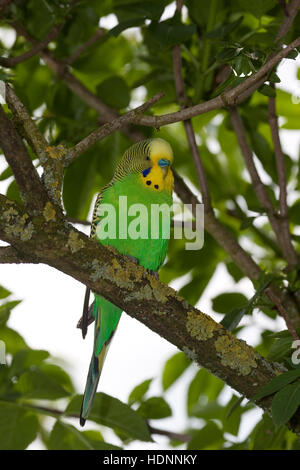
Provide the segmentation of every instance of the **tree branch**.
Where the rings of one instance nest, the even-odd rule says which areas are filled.
[[[3,67],[11,68],[22,62],[26,61],[46,48],[48,44],[52,41],[57,38],[57,37],[60,32],[62,26],[54,26],[52,30],[48,33],[44,40],[35,44],[31,49],[18,56],[14,57],[4,58],[6,57],[0,57],[0,65],[5,66]]]
[[[103,125],[99,129],[98,128],[67,152],[65,159],[66,166],[74,161],[77,157],[83,153],[98,141],[109,135],[115,131],[122,128],[126,126],[132,122],[136,116],[144,112],[164,96],[164,93],[159,93],[140,106],[113,120]]]
[[[48,196],[34,167],[21,138],[15,129],[13,125],[4,112],[0,105],[0,146],[2,149],[9,165],[11,166],[21,193],[26,205],[30,211],[34,212],[39,209],[42,210],[48,200]]]
[[[262,273],[260,268],[251,257],[240,245],[231,232],[216,219],[213,211],[205,213],[205,229],[230,256],[243,273],[252,280],[258,280]],[[288,313],[289,317],[295,328],[300,328],[300,318],[298,305],[290,294],[290,293],[284,290],[280,290],[277,286],[271,283],[269,287],[280,301]],[[178,174],[174,171],[175,191],[183,202],[192,205],[193,214],[195,214],[196,205],[200,203],[196,197]]]
[[[27,257],[21,254],[21,253],[11,246],[7,246],[3,247],[0,247],[0,264],[17,264],[32,263],[36,264],[39,262],[33,258],[35,257]]]
[[[9,107],[14,115],[20,123],[23,129],[28,143],[39,158],[41,164],[44,170],[43,179],[49,196],[56,204],[61,205],[61,192],[64,170],[64,158],[66,151],[63,146],[50,147],[47,141],[35,123],[30,116],[26,108],[17,96],[12,88],[6,83],[6,99]]]
[[[6,82],[5,87],[5,95],[6,101],[10,109],[14,115],[20,123],[25,133],[26,139],[33,150],[39,158],[43,158],[47,147],[48,147],[48,143],[43,135],[35,123],[32,119],[24,105],[15,93],[12,87]]]
[[[221,325],[189,304],[172,289],[161,283],[141,267],[132,262],[113,249],[100,244],[78,231],[61,219],[32,218],[17,204],[0,195],[0,237],[17,249],[21,249],[25,256],[34,256],[38,261],[49,265],[69,275],[86,285],[92,290],[115,304],[162,336],[183,351],[192,359],[219,377],[243,395],[250,398],[272,378],[282,372],[278,365],[268,362],[243,341],[238,339]],[[271,397],[260,400],[259,406],[270,411]],[[293,430],[298,433],[300,426],[300,419],[293,423]]]
[[[292,244],[290,231],[289,228],[289,220],[288,215],[286,178],[285,157],[282,150],[281,145],[278,126],[278,122],[276,114],[276,106],[274,97],[270,97],[268,104],[268,119],[271,131],[274,148],[278,180],[280,192],[279,197],[280,219],[280,223],[282,231],[282,237],[285,248],[285,256],[290,266],[295,266],[298,262],[298,257]]]
[[[283,43],[284,37],[289,30],[295,18],[299,11],[300,7],[300,0],[290,0],[288,4],[285,4],[285,10],[284,8],[285,17],[279,30],[276,36],[276,40],[281,40],[280,43],[281,44]]]
[[[287,249],[285,241],[283,238],[282,227],[275,209],[268,194],[266,187],[262,182],[255,165],[252,151],[246,137],[246,133],[242,119],[236,107],[230,109],[230,116],[244,160],[251,178],[253,188],[262,207],[266,212],[277,239],[285,258],[289,261],[289,252]]]
[[[82,53],[87,49],[94,44],[108,32],[104,29],[105,28],[100,27],[99,28],[94,35],[77,49],[76,50],[66,61],[68,65],[69,65],[73,64]]]
[[[134,120],[136,124],[147,126],[152,126],[156,128],[191,118],[208,112],[214,110],[228,107],[236,105],[243,101],[258,88],[261,86],[262,79],[266,79],[270,71],[295,48],[300,45],[300,38],[297,38],[285,48],[275,55],[271,56],[261,68],[255,73],[246,79],[242,83],[230,90],[226,91],[217,97],[199,104],[184,109],[173,113],[170,113],[159,116],[142,116]]]

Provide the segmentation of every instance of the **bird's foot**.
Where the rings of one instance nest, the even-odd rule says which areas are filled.
[[[147,268],[147,272],[152,275],[158,280],[159,280],[159,273],[157,271],[149,270]]]
[[[87,313],[87,317],[85,319],[85,315],[82,315],[82,316],[78,322],[76,327],[82,330],[83,338],[86,336],[88,326],[93,323],[95,319],[93,315],[94,301],[89,308]]]
[[[136,264],[140,264],[139,263],[138,259],[133,256],[129,255],[125,255],[130,261]]]

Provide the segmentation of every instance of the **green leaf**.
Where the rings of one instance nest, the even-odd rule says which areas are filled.
[[[13,358],[10,368],[10,376],[19,376],[20,374],[34,365],[40,365],[43,361],[49,357],[49,353],[44,350],[35,350],[30,349],[26,350],[17,351]]]
[[[225,265],[228,272],[237,284],[244,276],[243,272],[241,271],[237,265],[233,262],[227,262]]]
[[[36,438],[39,427],[39,423],[35,413],[15,403],[10,402],[0,401],[0,433],[1,437],[0,442],[0,450],[24,450]]]
[[[226,313],[230,310],[243,306],[244,304],[248,302],[248,300],[243,294],[237,293],[231,292],[233,293],[224,293],[220,294],[213,299],[212,300],[212,306],[213,310],[219,313]]]
[[[288,385],[277,393],[274,397],[272,403],[272,417],[275,424],[279,426],[288,422],[290,418],[294,415],[298,408],[300,404],[300,383],[296,383]]]
[[[93,432],[89,431],[81,432],[73,426],[61,421],[57,421],[54,426],[51,432],[49,442],[49,450],[120,450],[121,448],[108,443],[104,442],[100,433]],[[100,440],[96,439],[98,433]]]
[[[71,386],[69,377],[60,367],[48,364],[44,364],[39,367],[33,366],[27,371],[21,374],[14,388],[26,398],[45,399],[53,400],[70,395],[71,391]]]
[[[115,37],[116,37],[122,32],[127,29],[132,27],[136,27],[141,25],[144,24],[145,18],[143,17],[138,17],[130,19],[121,22],[116,26],[109,31],[109,34]]]
[[[256,401],[259,400],[264,397],[272,394],[276,392],[284,387],[288,384],[294,381],[299,377],[300,377],[300,369],[298,369],[289,371],[283,373],[278,376],[274,377],[271,381],[261,388],[262,389],[251,398],[252,401]]]
[[[8,187],[6,193],[7,198],[15,201],[21,204],[22,204],[22,201],[19,189],[15,180],[13,180]]]
[[[270,349],[270,351],[268,355],[268,359],[272,361],[280,361],[284,359],[285,357],[289,357],[291,353],[291,347],[293,340],[291,336],[287,336],[289,337],[284,337],[276,339],[272,345]]]
[[[144,381],[140,384],[135,387],[131,392],[128,399],[128,404],[131,405],[137,402],[141,402],[141,401],[147,392],[153,379],[149,379]]]
[[[288,59],[296,59],[298,57],[299,53],[297,50],[298,49],[295,49],[291,50],[289,54],[287,56]]]
[[[250,435],[250,444],[249,446],[251,450],[280,450],[285,449],[285,436],[287,432],[287,428],[284,426],[276,427],[270,416],[265,413],[262,418],[258,423],[253,430]]]
[[[146,33],[146,41],[150,42],[153,48],[157,47],[161,49],[168,49],[172,47],[177,44],[183,43],[189,38],[196,32],[196,25],[190,24],[191,25],[186,25],[179,22],[175,22],[173,18],[164,22],[156,23],[158,22],[152,22],[148,27]]]
[[[122,77],[116,76],[111,76],[100,83],[97,87],[97,94],[104,103],[111,107],[118,109],[126,108],[129,104],[130,100],[130,91],[125,81]]]
[[[250,13],[259,18],[266,13],[277,4],[277,0],[263,0],[265,1],[257,0],[253,0],[250,2],[247,0],[239,0],[237,1],[239,8],[240,6],[241,11],[245,11]]]
[[[149,432],[148,427],[144,419],[137,413],[127,405],[123,403],[119,400],[103,393],[97,393],[95,399],[89,418],[91,420],[109,427],[119,429],[123,431],[133,438],[145,441],[151,441],[152,439]],[[69,404],[65,412],[66,415],[79,414],[81,409],[82,395],[76,395]]]
[[[11,292],[3,287],[1,285],[0,288],[0,299],[2,299],[7,297],[12,294],[11,293]]]
[[[266,96],[271,97],[276,97],[276,92],[274,88],[269,85],[265,84],[258,89],[259,93],[260,93]]]
[[[280,83],[281,81],[278,75],[273,71],[269,76],[269,81],[273,83]]]
[[[217,449],[221,446],[224,441],[223,433],[217,425],[213,422],[209,422],[208,424],[198,431],[194,432],[192,438],[187,446],[188,450],[202,450]]]
[[[0,306],[0,325],[5,325],[9,318],[10,314],[14,307],[15,307],[22,301],[9,301],[11,302],[7,302]]]
[[[227,313],[222,320],[221,323],[224,327],[230,331],[233,331],[238,325],[244,316],[248,314],[249,312],[249,308],[244,308],[238,309],[234,309]]]
[[[204,369],[200,369],[196,374],[190,383],[188,391],[187,400],[187,410],[188,416],[194,416],[202,405],[202,399],[203,395],[206,399],[205,402],[206,404],[207,399],[211,401],[215,401],[224,387],[224,382],[210,373]]]
[[[141,404],[137,411],[143,418],[148,419],[162,419],[168,417],[172,415],[172,411],[170,407],[163,397],[151,397],[145,401]]]
[[[178,352],[169,359],[166,362],[163,370],[162,379],[163,390],[166,391],[183,373],[191,363],[191,360],[182,352]]]
[[[28,347],[21,335],[14,330],[10,328],[4,326],[0,326],[0,338],[5,344],[7,353],[15,354],[17,351],[28,348]]]

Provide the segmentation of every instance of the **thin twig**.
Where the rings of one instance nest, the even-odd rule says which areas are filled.
[[[287,185],[286,176],[285,157],[282,150],[279,133],[278,122],[276,112],[276,108],[275,97],[270,97],[268,104],[268,119],[271,131],[274,148],[278,180],[280,192],[279,195],[280,220],[279,220],[282,230],[282,236],[285,247],[285,255],[290,266],[295,266],[298,262],[297,255],[291,241],[291,236],[289,228],[288,208],[287,201]]]
[[[268,287],[265,292],[266,292],[270,299],[274,304],[276,307],[278,311],[284,319],[286,323],[288,329],[291,334],[291,335],[295,340],[299,340],[299,337],[295,328],[286,310],[283,306],[281,301],[273,290]]]
[[[300,0],[290,0],[288,4],[285,3],[285,7],[283,7],[284,11],[285,17],[279,30],[276,36],[276,41],[281,40],[279,44],[282,44],[284,40],[284,37],[291,27],[297,14],[298,14],[300,7]]]
[[[278,216],[269,196],[266,188],[259,175],[255,164],[252,150],[247,140],[246,133],[242,119],[236,107],[229,109],[231,119],[238,141],[247,168],[250,175],[254,190],[259,201],[262,207],[266,212],[281,248],[283,253],[285,254],[286,250],[282,236],[281,228]]]
[[[262,80],[265,81],[270,71],[295,48],[300,45],[300,36],[290,44],[275,55],[267,59],[265,64],[255,73],[234,88],[226,91],[217,97],[199,104],[183,109],[179,111],[158,116],[141,116],[135,120],[136,124],[147,126],[152,126],[158,128],[173,123],[191,118],[208,112],[214,110],[237,105],[243,101],[258,88],[262,85]]]
[[[127,126],[134,120],[135,116],[140,114],[144,112],[164,96],[164,93],[159,93],[140,106],[113,120],[105,124],[98,129],[97,129],[67,152],[65,159],[65,164],[68,165],[73,162],[76,158],[88,149],[98,141],[109,135],[117,130],[122,128],[123,126]]]
[[[44,40],[35,44],[31,49],[20,55],[15,57],[10,57],[6,58],[4,57],[0,57],[0,65],[8,68],[12,68],[18,64],[27,60],[34,56],[44,49],[50,42],[57,38],[57,37],[60,32],[62,26],[55,25],[47,35]]]
[[[84,51],[94,44],[108,32],[104,29],[105,28],[99,27],[95,34],[88,40],[77,49],[76,50],[66,61],[66,63],[70,65],[73,64]]]
[[[261,81],[266,79],[269,72],[284,58],[289,54],[289,52],[300,45],[300,36],[293,42],[276,54],[272,54],[266,61],[266,62],[259,70],[233,89],[226,91],[221,95],[208,101],[181,110],[177,112],[156,116],[150,116],[140,115],[135,117],[134,122],[136,124],[158,128],[165,125],[185,120],[216,109],[220,109],[240,103],[261,85]],[[98,111],[107,121],[114,119],[118,116],[117,112],[106,105],[95,95],[89,90],[75,77],[71,73],[67,68],[65,63],[55,58],[49,53],[43,51],[41,54],[44,60],[55,73],[64,80],[67,85],[73,92],[94,109]],[[34,40],[20,23],[14,22],[13,25],[19,34],[23,35],[34,44],[38,41]]]
[[[183,122],[188,142],[193,159],[197,175],[201,190],[202,198],[204,205],[205,212],[212,211],[210,192],[208,185],[205,171],[200,153],[197,144],[191,120],[188,119]],[[175,87],[178,101],[182,110],[186,104],[187,99],[184,82],[182,74],[182,65],[181,54],[179,45],[175,45],[172,52],[173,62],[173,67]],[[181,13],[182,1],[179,5],[177,2],[177,10]]]

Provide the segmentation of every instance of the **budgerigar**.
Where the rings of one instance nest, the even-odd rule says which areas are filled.
[[[122,254],[134,259],[147,270],[156,273],[161,266],[165,258],[168,244],[168,238],[161,235],[165,229],[162,225],[168,223],[168,230],[170,226],[170,217],[166,219],[161,224],[157,238],[151,238],[151,205],[167,204],[170,208],[172,204],[173,174],[170,167],[173,161],[173,153],[170,144],[163,139],[157,138],[139,142],[131,146],[124,154],[118,165],[111,181],[98,195],[95,206],[91,231],[91,236],[96,238],[100,243],[114,247]],[[104,361],[109,345],[119,322],[122,310],[96,293],[92,311],[95,322],[93,354],[91,360],[83,399],[80,417],[80,424],[84,425],[92,406]],[[135,204],[143,204],[148,210],[147,220],[144,220],[149,237],[139,238],[133,238],[119,234],[119,213],[121,209],[120,204],[120,196],[127,196],[127,208]],[[116,212],[116,235],[104,239],[100,234],[100,226],[103,216],[99,216],[99,207],[104,204],[112,204]],[[87,322],[87,307],[82,320]],[[129,224],[133,217],[128,217]]]

